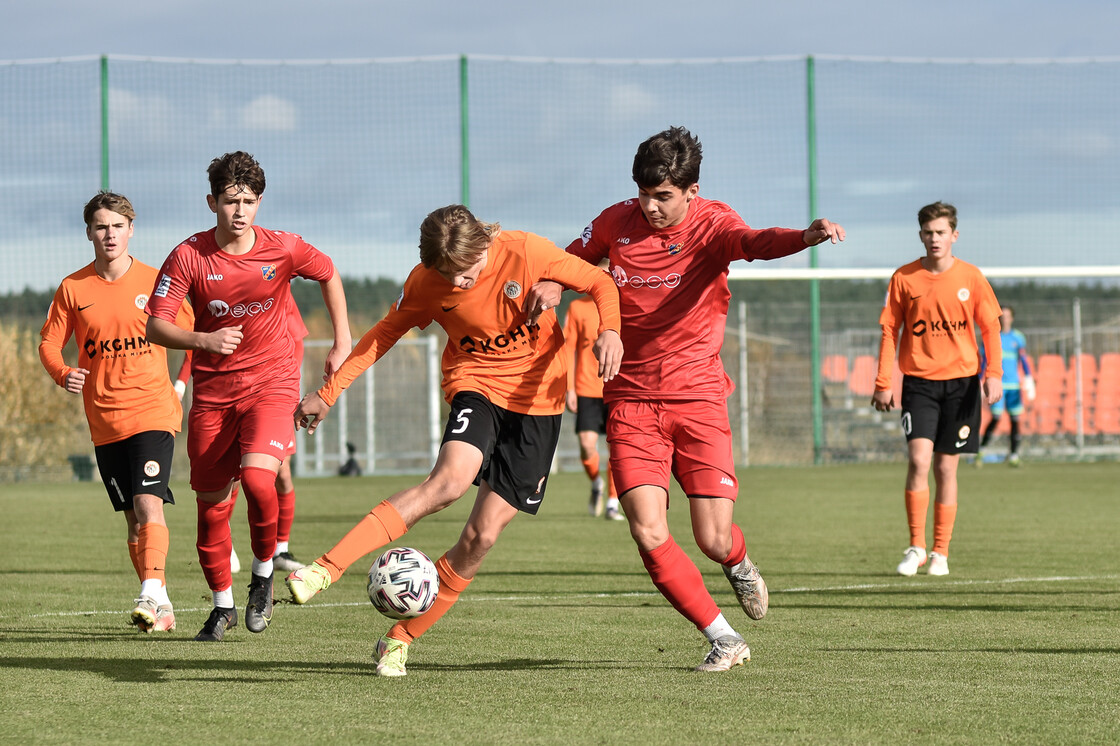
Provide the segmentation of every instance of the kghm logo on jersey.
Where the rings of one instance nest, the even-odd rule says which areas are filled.
[[[533,344],[540,334],[540,327],[537,323],[532,325],[522,324],[492,338],[484,339],[475,339],[469,336],[462,337],[458,343],[462,351],[469,354],[501,354]]]
[[[103,359],[113,359],[121,357],[130,357],[140,354],[148,354],[151,350],[151,344],[143,335],[134,337],[99,340],[87,339],[83,346],[86,356],[91,360],[99,353]]]
[[[276,275],[276,264],[270,265],[265,265],[261,267],[262,276],[264,280],[269,281],[273,280]]]

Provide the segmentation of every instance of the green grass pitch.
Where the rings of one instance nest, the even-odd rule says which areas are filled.
[[[708,651],[701,635],[671,609],[650,584],[624,524],[586,516],[587,481],[582,474],[554,475],[540,516],[515,519],[458,605],[412,648],[405,679],[377,679],[369,654],[390,623],[367,603],[364,579],[372,554],[306,607],[278,603],[270,629],[256,636],[239,626],[219,645],[193,642],[211,603],[194,551],[195,502],[185,483],[174,484],[179,504],[168,509],[172,543],[167,572],[179,629],[170,635],[142,635],[126,624],[138,585],[124,546],[124,519],[113,515],[100,483],[3,485],[0,502],[6,526],[0,548],[4,577],[0,621],[0,743],[392,743],[397,744],[1116,743],[1120,721],[1120,572],[1115,564],[1120,508],[1117,463],[1027,464],[1022,469],[960,467],[961,501],[947,578],[901,578],[892,573],[907,542],[902,496],[904,464],[744,470],[736,517],[772,592],[768,617],[752,623],[739,609],[720,570],[695,549],[682,496],[674,490],[670,514],[674,535],[701,567],[709,589],[752,648],[752,662],[721,675],[691,672]],[[416,481],[416,477],[297,480],[298,505],[291,549],[306,562],[327,549],[380,499]],[[425,519],[401,541],[437,557],[458,537],[474,494],[442,513]],[[235,513],[234,534],[240,557],[250,559],[244,504]],[[233,585],[243,612],[248,562]]]

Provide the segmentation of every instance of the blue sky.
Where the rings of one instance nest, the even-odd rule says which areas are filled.
[[[1120,4],[1114,0],[962,0],[864,0],[858,3],[817,0],[688,0],[527,2],[523,0],[414,0],[405,3],[380,0],[280,0],[230,3],[223,0],[98,0],[38,0],[6,3],[0,27],[0,58],[17,59],[95,54],[254,59],[392,57],[460,53],[558,57],[655,58],[825,54],[989,58],[1120,56]]]
[[[223,151],[246,148],[261,158],[271,179],[260,224],[301,233],[333,255],[345,274],[403,278],[415,261],[415,227],[428,209],[459,198],[457,53],[472,55],[471,205],[482,218],[537,232],[565,246],[603,207],[633,194],[628,165],[638,141],[672,123],[689,125],[706,144],[702,194],[728,202],[754,226],[804,224],[807,211],[801,113],[805,54],[817,55],[821,214],[846,224],[850,240],[821,258],[821,266],[893,267],[919,250],[913,214],[922,203],[945,198],[963,208],[961,254],[982,265],[1114,264],[1114,248],[1103,241],[1120,217],[1120,100],[1114,95],[1120,62],[1120,0],[1048,2],[866,0],[862,3],[724,0],[553,3],[338,0],[256,3],[167,0],[149,2],[38,0],[8,5],[0,32],[0,60],[83,57],[85,61],[0,67],[18,103],[0,108],[0,253],[25,257],[0,283],[0,291],[53,287],[59,276],[89,260],[78,207],[98,185],[97,54],[111,54],[112,187],[132,196],[141,215],[133,253],[157,265],[176,242],[213,224],[204,202],[204,163]],[[425,58],[408,64],[291,66],[142,63],[136,57],[202,60],[332,60]],[[541,60],[662,60],[657,64],[537,64]],[[745,91],[738,70],[765,56]],[[1107,64],[1033,64],[1034,60],[1106,59]],[[866,60],[953,60],[953,64],[883,64]],[[44,189],[63,209],[42,210]],[[533,58],[528,62],[496,62],[483,56]],[[674,64],[714,59],[737,60],[718,64]],[[1015,65],[961,63],[1013,59]],[[351,90],[386,91],[354,97]]]

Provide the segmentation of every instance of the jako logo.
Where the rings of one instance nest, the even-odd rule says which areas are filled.
[[[615,281],[617,286],[623,287],[628,285],[635,288],[647,287],[655,289],[663,286],[670,289],[675,288],[679,285],[682,277],[679,273],[671,273],[663,278],[654,274],[648,277],[632,276],[628,275],[622,267],[616,265],[612,270],[611,274]]]
[[[218,273],[216,274],[207,274],[207,281],[221,281],[224,279],[222,274]]]

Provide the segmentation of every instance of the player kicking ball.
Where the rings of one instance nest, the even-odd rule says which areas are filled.
[[[471,515],[457,543],[436,561],[440,590],[434,605],[423,615],[397,623],[377,644],[375,655],[378,676],[405,676],[409,646],[447,612],[467,588],[500,534],[519,512],[536,514],[543,500],[558,439],[566,391],[566,360],[563,335],[555,314],[544,314],[536,324],[527,317],[523,306],[527,291],[537,281],[550,280],[594,297],[601,320],[595,345],[600,375],[606,381],[616,374],[622,357],[617,291],[607,274],[567,254],[542,237],[478,221],[463,205],[450,205],[430,213],[420,226],[420,264],[411,271],[399,299],[379,323],[364,335],[347,360],[319,391],[306,396],[295,413],[296,424],[313,432],[344,389],[414,327],[427,328],[434,320],[449,337],[442,358],[443,390],[451,409],[435,465],[426,481],[383,500],[330,551],[286,578],[293,602],[303,604],[328,587],[361,557],[403,536],[417,521],[454,503],[474,484],[479,487]]]

